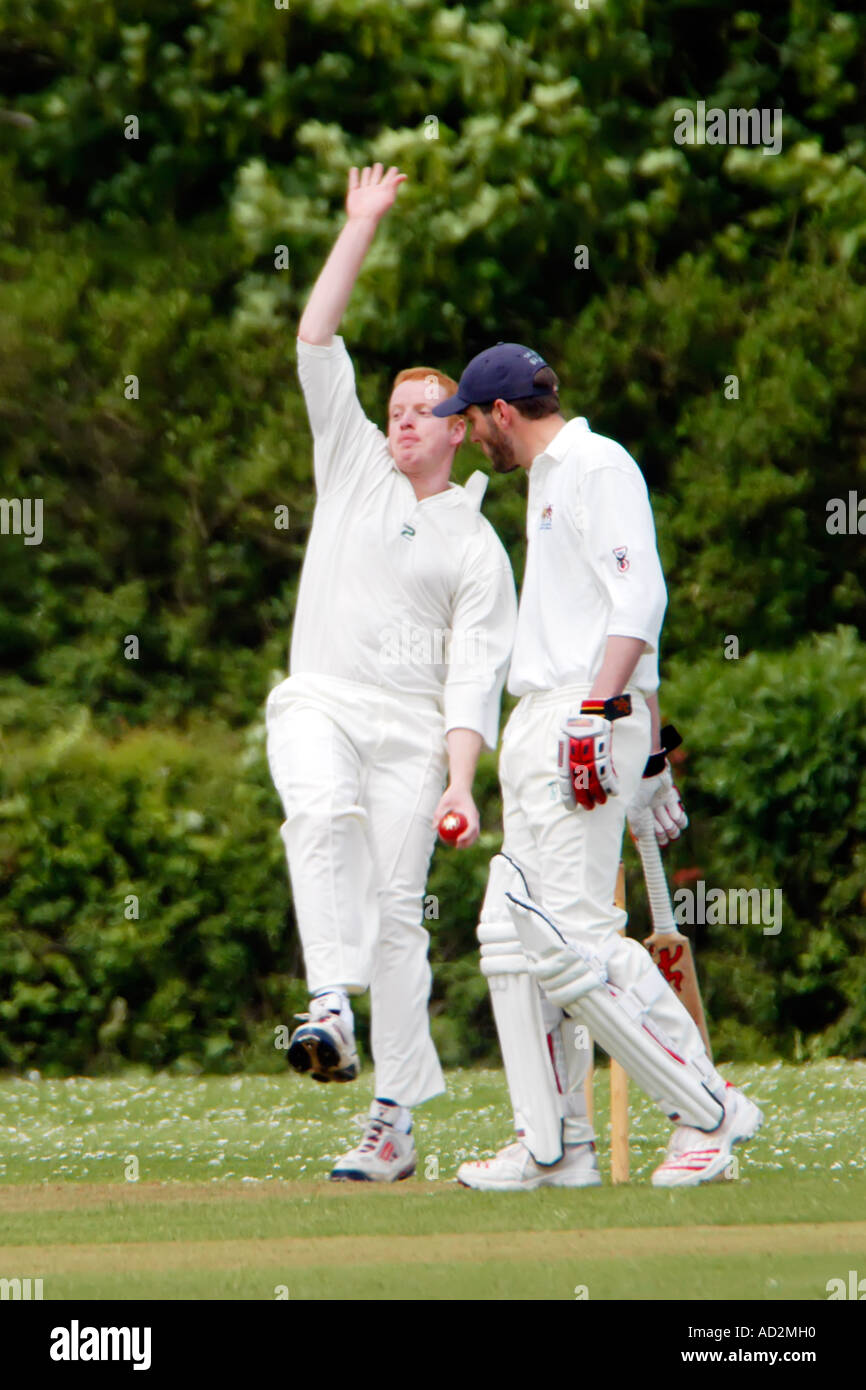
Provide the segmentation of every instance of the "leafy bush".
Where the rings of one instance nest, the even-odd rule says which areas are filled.
[[[59,727],[49,709],[36,713],[45,727],[40,744],[9,740],[0,801],[0,1063],[16,1068],[38,1065],[49,1071],[103,1069],[123,1061],[215,1070],[283,1067],[273,1034],[305,1000],[302,961],[293,925],[279,825],[280,809],[265,764],[260,721],[241,735],[211,720],[192,721],[186,733],[131,730],[114,743],[93,732],[86,710],[73,710]],[[782,653],[719,657],[675,670],[665,689],[665,713],[679,722],[686,739],[677,774],[691,818],[691,829],[667,854],[672,886],[782,889],[783,915],[779,935],[764,935],[762,924],[696,926],[698,964],[719,1059],[866,1053],[866,900],[863,893],[866,816],[866,648],[849,628]],[[461,1063],[496,1057],[496,1041],[484,981],[478,969],[475,930],[490,858],[500,845],[500,816],[494,757],[484,755],[477,790],[485,831],[469,853],[437,848],[427,892],[434,969],[433,1028],[445,1062]],[[633,850],[626,848],[632,935],[645,935],[646,902]],[[127,915],[132,894],[138,898],[138,918]],[[358,1010],[366,1045],[367,1004]]]
[[[85,1070],[122,1059],[159,1066],[172,1062],[218,1070],[234,1068],[270,1027],[272,1065],[284,1065],[284,1057],[274,1056],[274,1030],[306,996],[297,982],[298,954],[291,941],[278,803],[269,783],[257,727],[245,741],[211,722],[194,722],[186,735],[137,730],[113,745],[91,732],[86,711],[77,710],[37,746],[12,747],[7,756],[0,807],[0,871],[3,879],[0,930],[0,1058],[6,1066]]]
[[[10,1066],[107,1067],[122,1059],[188,1066],[276,1065],[272,1029],[303,996],[273,795],[257,742],[268,680],[284,659],[313,503],[309,438],[292,359],[297,315],[336,232],[350,163],[396,162],[410,175],[363,271],[344,323],[367,413],[381,421],[391,375],[404,364],[432,362],[454,373],[491,340],[530,341],[562,377],[564,405],[633,451],[651,484],[669,589],[666,706],[686,727],[688,759],[682,767],[694,828],[671,862],[720,885],[781,885],[785,927],[777,939],[709,928],[701,955],[719,1052],[863,1050],[861,698],[866,610],[859,535],[828,535],[826,502],[864,485],[866,188],[861,90],[866,17],[830,5],[731,7],[614,0],[582,10],[545,1],[323,0],[286,9],[221,0],[18,1],[4,17],[0,235],[0,492],[44,500],[44,543],[0,535],[0,725],[3,741],[0,1057]],[[436,1035],[448,1060],[489,1056],[496,1043],[475,956],[474,924],[500,827],[494,760],[485,756],[480,779],[486,838],[465,856],[437,850],[432,877]],[[784,111],[781,152],[673,142],[675,110],[706,104]],[[485,508],[522,574],[525,491],[515,478],[492,477]],[[457,480],[485,461],[469,446],[457,457]],[[723,663],[722,642],[737,635],[742,660]],[[123,917],[126,893],[139,893],[139,920]],[[636,925],[643,889],[631,863]]]
[[[866,850],[866,647],[849,628],[816,639],[806,638],[788,653],[749,653],[728,662],[720,654],[690,668],[679,662],[665,690],[665,707],[686,737],[677,776],[692,823],[682,842],[667,853],[681,884],[693,888],[698,877],[709,887],[782,889],[782,930],[774,936],[758,925],[696,927],[699,966],[716,1043],[722,1055],[740,1057],[862,1055],[866,1050]]]

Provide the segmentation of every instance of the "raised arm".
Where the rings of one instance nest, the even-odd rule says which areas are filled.
[[[392,166],[383,174],[383,166],[377,163],[360,171],[353,167],[349,174],[346,202],[347,221],[340,233],[324,266],[317,279],[299,324],[298,337],[308,344],[328,346],[338,328],[379,222],[395,201],[398,187],[407,177]]]

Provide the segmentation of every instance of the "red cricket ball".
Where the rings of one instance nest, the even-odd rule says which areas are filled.
[[[451,811],[445,814],[439,822],[438,833],[441,839],[445,842],[451,844],[455,843],[468,827],[468,820],[462,813]]]

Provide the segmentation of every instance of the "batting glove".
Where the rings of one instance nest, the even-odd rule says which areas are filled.
[[[641,782],[628,808],[627,815],[632,836],[638,837],[646,825],[647,813],[651,811],[653,827],[659,846],[663,847],[678,838],[689,822],[678,790],[674,783],[666,755],[683,742],[673,725],[667,725],[660,731],[663,752],[651,755],[647,762]]]
[[[587,810],[606,803],[608,796],[618,795],[619,784],[612,758],[612,721],[631,713],[631,698],[626,695],[606,700],[586,700],[582,702],[580,714],[568,717],[561,729],[558,744],[558,770],[562,799],[569,808],[580,806]]]

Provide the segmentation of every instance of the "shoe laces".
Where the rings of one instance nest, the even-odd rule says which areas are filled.
[[[312,996],[309,1001],[310,1018],[314,1021],[329,1019],[337,1020],[341,1023],[343,1031],[352,1031],[354,1027],[354,1021],[348,996],[337,990],[331,990],[326,992]]]
[[[383,1130],[386,1126],[384,1121],[376,1117],[355,1115],[352,1122],[362,1130],[362,1137],[357,1146],[357,1151],[361,1153],[370,1152],[376,1148],[381,1138]]]
[[[315,1013],[310,1012],[298,1013],[293,1016],[298,1022],[319,1025],[326,1024],[334,1028],[339,1034],[344,1043],[348,1044],[350,1040],[340,1014],[335,1011],[329,1011],[325,1013]]]
[[[506,1158],[517,1157],[521,1154],[527,1152],[527,1147],[522,1140],[518,1139],[507,1145],[497,1152],[496,1158]]]

